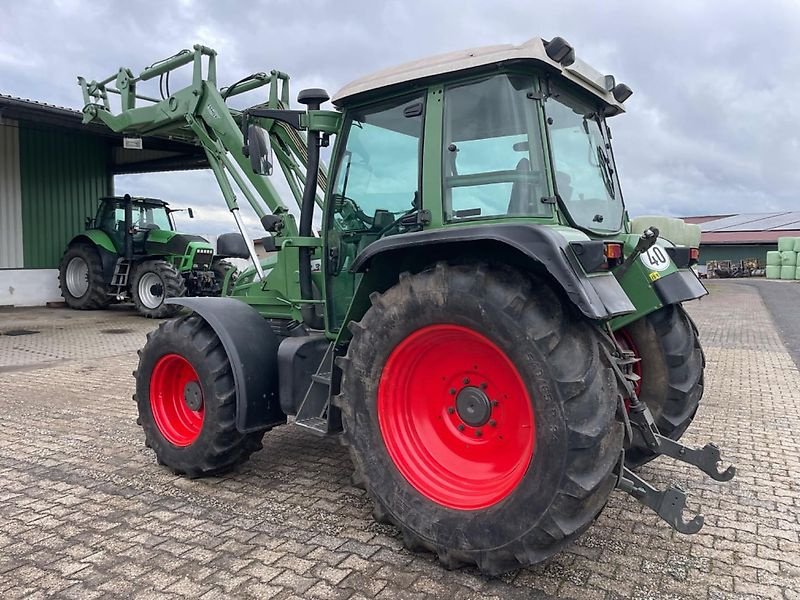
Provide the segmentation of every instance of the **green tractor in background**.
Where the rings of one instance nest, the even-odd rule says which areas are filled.
[[[215,255],[213,247],[203,237],[176,232],[172,214],[184,209],[171,209],[164,200],[126,196],[100,198],[96,217],[87,219],[87,230],[70,241],[59,266],[59,282],[62,295],[68,307],[81,310],[104,308],[113,302],[131,301],[142,315],[155,318],[173,317],[180,310],[180,306],[166,303],[167,299],[188,296],[220,296],[235,277],[235,268],[222,257],[249,257],[239,234],[223,234],[218,241],[223,254]],[[189,217],[193,217],[192,209],[188,209]]]
[[[523,44],[471,49],[384,70],[349,84],[333,97],[334,111],[320,108],[330,97],[321,89],[302,90],[297,99],[306,110],[289,109],[288,75],[279,71],[252,74],[227,87],[217,88],[216,52],[200,44],[135,73],[125,68],[101,81],[79,80],[85,99],[84,121],[104,121],[113,131],[180,136],[200,142],[253,262],[224,297],[169,299],[192,313],[162,323],[139,353],[135,397],[146,442],[163,465],[190,478],[223,473],[248,459],[270,429],[291,422],[321,436],[341,433],[355,466],[354,481],[367,490],[376,520],[397,525],[408,548],[433,550],[445,566],[473,565],[490,574],[544,561],[586,530],[601,512],[614,488],[628,493],[681,533],[697,533],[704,517],[683,518],[687,494],[676,485],[657,490],[633,470],[660,454],[695,466],[717,481],[732,479],[735,468],[720,469],[720,450],[712,444],[693,449],[678,441],[695,414],[703,391],[704,360],[696,329],[681,304],[707,293],[691,269],[698,249],[663,240],[654,226],[634,234],[623,201],[607,120],[620,113],[632,90],[576,58],[574,48],[561,38],[533,39]],[[191,63],[192,84],[158,99],[138,92],[139,85]],[[242,224],[234,184],[262,220],[268,257],[260,260]],[[299,225],[269,180],[276,161],[300,210]],[[229,98],[269,85],[268,101],[240,112],[228,106]],[[333,141],[330,182],[319,152]],[[112,112],[108,93],[120,95],[122,111]]]

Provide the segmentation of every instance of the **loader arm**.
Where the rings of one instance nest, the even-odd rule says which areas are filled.
[[[192,50],[184,50],[169,58],[147,67],[136,77],[130,69],[122,68],[117,73],[102,80],[89,82],[83,77],[78,78],[84,97],[84,122],[101,121],[113,131],[143,136],[152,135],[170,136],[199,144],[204,148],[210,167],[218,182],[226,203],[248,245],[253,263],[261,279],[264,275],[239,215],[238,193],[244,196],[267,230],[276,237],[287,238],[297,236],[298,230],[294,216],[270,181],[265,177],[254,172],[246,155],[241,125],[243,118],[242,112],[228,107],[226,100],[243,93],[268,86],[268,100],[257,107],[283,110],[289,106],[289,76],[279,71],[253,74],[225,88],[218,89],[216,79],[216,51],[201,45],[195,45]],[[276,119],[254,119],[269,135],[271,146],[295,202],[299,208],[306,177],[308,154],[305,142],[296,129]],[[191,84],[173,93],[169,89],[170,72],[192,63],[193,75]],[[160,77],[161,99],[139,94],[136,84]],[[328,182],[325,167],[320,165],[316,201],[319,206]],[[121,108],[118,114],[112,111],[109,94],[119,95]]]

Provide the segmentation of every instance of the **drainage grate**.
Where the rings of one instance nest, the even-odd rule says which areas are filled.
[[[115,329],[111,328],[113,329],[106,329],[100,330],[101,333],[110,334],[124,334],[131,333],[134,331],[131,329]]]
[[[0,335],[13,336],[19,336],[30,335],[40,333],[38,330],[16,329],[12,329],[4,332],[0,332]]]

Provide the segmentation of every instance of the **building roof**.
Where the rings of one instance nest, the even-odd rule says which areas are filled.
[[[624,111],[622,104],[616,101],[609,90],[613,85],[613,79],[600,73],[578,58],[572,65],[565,67],[549,58],[545,50],[545,41],[537,37],[518,45],[508,44],[489,46],[457,51],[425,58],[382,70],[360,78],[344,86],[334,95],[332,102],[337,105],[350,98],[384,88],[498,63],[526,61],[536,63],[551,71],[555,71],[600,99],[611,109],[608,114],[616,114]]]
[[[732,214],[684,218],[684,222],[699,224],[701,228],[701,244],[776,244],[779,237],[800,237],[800,211],[781,211],[743,214]]]
[[[0,94],[0,118],[26,122],[38,127],[53,127],[81,132],[85,134],[107,138],[112,149],[111,168],[115,174],[138,173],[208,168],[207,156],[201,146],[175,139],[155,136],[147,137],[143,143],[143,150],[124,149],[122,141],[124,134],[114,132],[101,123],[83,124],[81,111],[34,100],[4,94]]]

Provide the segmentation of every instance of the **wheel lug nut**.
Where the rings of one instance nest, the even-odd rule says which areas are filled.
[[[463,424],[459,424],[457,427],[458,431],[464,432],[465,427]]]
[[[492,427],[496,427],[497,422],[493,419],[492,419],[487,423]]]
[[[454,414],[455,412],[455,408],[453,407],[448,407],[447,410],[448,414]]]
[[[487,388],[487,384],[486,382],[482,382],[480,385],[480,388],[485,390]]]
[[[451,395],[455,395],[456,394],[456,390],[455,388],[451,388],[449,391],[449,392]]]
[[[463,380],[463,384],[466,385],[470,383],[470,379],[465,377]]]
[[[481,437],[482,435],[482,431],[479,429],[478,428],[475,432],[475,436],[477,437]]]
[[[499,404],[500,403],[496,400],[492,400],[491,402],[491,406],[493,407],[497,407]]]

